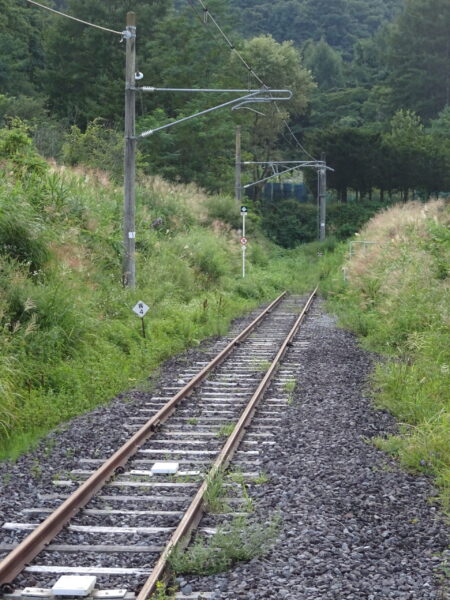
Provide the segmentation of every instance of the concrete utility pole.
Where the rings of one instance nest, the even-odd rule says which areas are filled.
[[[325,155],[322,153],[321,160],[322,163],[318,170],[318,192],[319,214],[319,241],[324,241],[326,237],[326,195],[327,191],[326,170]]]
[[[235,197],[238,207],[241,203],[242,196],[241,177],[241,127],[236,125],[236,146],[235,169]]]
[[[124,36],[126,40],[126,62],[125,85],[125,147],[124,170],[124,210],[123,223],[124,239],[123,282],[124,286],[134,289],[136,284],[135,269],[135,161],[136,148],[135,127],[135,74],[136,52],[136,18],[134,12],[128,12]]]

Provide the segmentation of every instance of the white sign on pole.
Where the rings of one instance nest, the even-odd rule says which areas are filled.
[[[149,309],[149,305],[148,307],[144,302],[140,301],[131,309],[140,317],[143,318]]]

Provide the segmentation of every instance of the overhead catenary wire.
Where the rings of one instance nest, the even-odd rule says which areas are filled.
[[[235,46],[230,39],[225,33],[206,5],[203,0],[198,0],[203,10],[204,16],[203,20],[200,16],[200,19],[206,26],[208,18],[216,27],[229,47],[236,55],[252,76],[264,87],[269,89],[269,87],[259,76]],[[299,141],[286,120],[287,119],[282,119],[282,123],[284,124],[298,148],[302,150],[305,154],[314,160],[316,160],[303,146]],[[198,14],[193,5],[192,0],[188,0],[188,2],[195,12]],[[275,101],[275,107],[280,114],[281,110]]]
[[[203,14],[201,14],[194,4],[194,0],[187,0],[188,3],[194,13],[202,24],[206,24],[205,19],[205,15],[207,15],[207,12],[203,11]],[[210,28],[206,28],[206,30],[215,42],[219,42],[218,38]]]
[[[229,47],[238,57],[246,68],[255,78],[263,87],[268,87],[264,82],[257,74],[235,46],[228,37],[203,1],[204,0],[198,0],[202,7],[206,18],[207,16],[216,27],[226,42]],[[205,25],[207,22],[207,18],[204,21]]]
[[[288,123],[285,119],[283,119],[283,123],[286,127],[294,140],[299,148],[310,158],[315,161],[315,160],[318,160],[308,152],[300,142],[297,137],[292,130]],[[280,110],[279,106],[275,103],[276,108],[279,113],[281,111]]]
[[[91,27],[93,27],[107,32],[116,34],[122,36],[123,32],[118,31],[108,28],[95,24],[89,22],[67,14],[44,5],[39,3],[34,0],[25,0],[28,2],[39,7],[59,15],[75,21]]]

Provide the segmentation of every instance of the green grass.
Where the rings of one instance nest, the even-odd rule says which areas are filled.
[[[226,494],[225,477],[224,471],[220,469],[211,476],[206,477],[207,487],[204,496],[204,500],[205,510],[210,513],[219,513],[228,512],[231,510],[225,501]]]
[[[264,524],[250,521],[244,517],[236,517],[230,525],[218,529],[217,533],[209,538],[204,538],[197,536],[193,543],[185,550],[175,547],[169,557],[168,563],[173,574],[188,574],[207,575],[225,571],[238,561],[247,561],[258,556],[264,555],[275,541],[279,531],[280,525],[279,519],[275,518]]]
[[[34,152],[20,131],[0,147],[0,303],[0,457],[16,457],[56,426],[113,398],[119,393],[141,385],[167,358],[199,343],[207,337],[226,333],[231,320],[276,297],[284,289],[299,293],[312,289],[323,270],[327,271],[331,253],[319,260],[316,249],[281,250],[266,240],[255,228],[249,243],[247,277],[242,279],[239,232],[233,229],[235,204],[233,198],[208,196],[191,186],[170,185],[159,179],[143,180],[137,188],[136,242],[137,288],[133,291],[121,287],[122,230],[122,189],[102,173],[50,169]],[[142,338],[140,321],[131,309],[141,299],[151,307],[145,318],[147,337]],[[155,229],[151,224],[161,216],[164,225]]]
[[[392,453],[409,469],[431,475],[439,488],[439,498],[445,511],[450,511],[450,346],[449,316],[450,302],[448,271],[450,259],[449,209],[442,203],[433,203],[428,206],[413,204],[395,208],[375,218],[361,234],[360,239],[378,240],[382,243],[364,254],[356,255],[346,263],[348,277],[345,283],[340,271],[331,272],[321,287],[328,294],[330,307],[338,313],[342,325],[355,331],[360,337],[364,347],[386,355],[387,359],[378,364],[372,377],[372,385],[377,407],[391,411],[401,423],[400,434],[376,441],[378,446]],[[343,246],[335,255],[345,256]]]
[[[172,587],[169,588],[167,584],[166,584],[161,581],[156,582],[156,591],[150,596],[148,600],[175,600],[176,594],[176,590]]]
[[[234,423],[229,423],[222,425],[217,432],[216,435],[218,437],[228,438],[233,432],[235,428],[236,424]]]

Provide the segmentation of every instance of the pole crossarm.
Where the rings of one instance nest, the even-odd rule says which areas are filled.
[[[258,184],[280,176],[292,171],[302,168],[312,167],[318,170],[326,170],[335,171],[330,167],[328,167],[324,161],[266,161],[262,162],[254,161],[244,161],[242,165],[257,165],[270,167],[272,170],[272,174],[264,178],[254,182],[244,185],[244,189],[247,189]]]
[[[245,161],[241,164],[246,165],[254,165],[275,166],[296,165],[296,168],[312,167],[317,169],[322,168],[334,172],[334,169],[326,165],[325,161],[267,161],[263,162],[253,161]]]
[[[244,96],[238,97],[216,106],[204,110],[155,128],[143,132],[136,137],[136,139],[141,139],[149,136],[157,132],[194,118],[234,104],[241,106],[252,103],[288,100],[293,96],[291,90],[276,90],[266,89],[252,90],[230,89],[208,89],[162,88],[145,87],[134,88],[139,91],[159,91],[182,92],[194,92],[239,93],[246,92]]]
[[[139,87],[134,87],[135,91],[158,92],[158,91],[169,92],[207,93],[244,93],[248,94],[259,93],[270,93],[283,94],[290,97],[288,99],[292,99],[292,91],[287,89],[273,89],[269,88],[251,89],[243,89],[229,88],[225,89],[211,88],[161,88],[149,86],[141,86]],[[279,98],[274,98],[272,99],[276,100]]]

